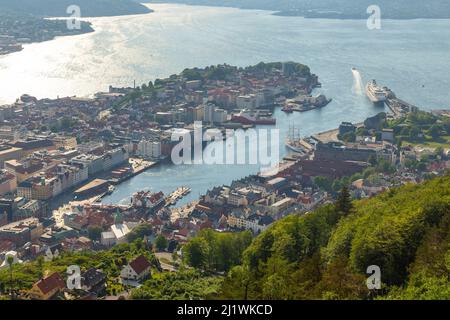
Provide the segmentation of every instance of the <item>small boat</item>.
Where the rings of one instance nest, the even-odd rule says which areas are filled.
[[[115,190],[115,186],[111,185],[108,187],[108,191],[105,193],[108,195],[112,194]]]
[[[284,106],[282,109],[282,111],[287,113],[291,113],[293,112],[293,108],[290,106]]]

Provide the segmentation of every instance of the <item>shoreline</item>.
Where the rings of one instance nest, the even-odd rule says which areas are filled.
[[[330,16],[326,13],[317,13],[312,12],[312,15],[308,15],[308,12],[289,10],[251,7],[235,5],[222,5],[214,3],[190,3],[187,1],[157,1],[145,2],[141,4],[148,5],[157,4],[164,5],[178,5],[211,8],[229,8],[250,11],[261,11],[270,12],[272,16],[287,17],[298,17],[306,19],[315,19],[338,20],[367,20],[370,16],[369,14],[365,15],[351,15],[339,17],[340,16]],[[382,20],[390,20],[394,21],[398,20],[402,21],[417,20],[450,20],[450,14],[443,16],[417,16],[413,17],[391,16],[386,17],[382,15]],[[330,9],[329,11],[335,11]],[[339,13],[338,11],[333,13]]]
[[[156,11],[149,7],[150,3],[141,4],[150,11],[146,12],[134,13],[127,13],[111,15],[82,16],[79,20],[82,26],[79,32],[53,35],[52,38],[41,40],[32,41],[26,42],[18,42],[14,43],[14,47],[9,50],[4,48],[4,51],[0,51],[0,58],[7,55],[23,51],[25,49],[24,46],[31,44],[44,43],[42,42],[52,41],[58,38],[65,37],[84,35],[91,33],[93,33],[97,31],[89,20],[97,18],[109,18],[129,16],[138,16],[150,14]],[[62,16],[58,17],[54,16],[43,17],[39,16],[35,16],[36,19],[51,21],[63,21],[68,20],[71,18]],[[87,30],[83,30],[84,27]]]

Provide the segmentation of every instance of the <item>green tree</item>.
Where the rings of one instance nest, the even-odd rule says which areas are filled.
[[[439,138],[440,135],[442,130],[441,126],[435,124],[431,126],[429,130],[429,133],[432,138],[435,139]]]
[[[345,215],[351,214],[350,213],[353,207],[352,202],[351,196],[348,187],[344,185],[341,190],[338,196],[335,206],[337,212],[341,212]]]
[[[127,236],[127,240],[130,242],[132,242],[138,239],[143,239],[144,237],[152,235],[152,227],[151,225],[147,223],[143,223],[134,228]]]
[[[333,182],[332,181],[330,178],[321,176],[318,176],[314,178],[314,182],[319,188],[328,192],[330,192],[333,190],[332,187]]]
[[[183,246],[182,250],[184,259],[187,264],[195,268],[203,269],[208,266],[208,256],[209,246],[206,240],[202,238],[197,237],[192,239],[187,243]]]
[[[158,235],[155,240],[155,242],[154,244],[156,248],[158,251],[162,251],[166,250],[166,249],[168,245],[168,240],[162,235]]]
[[[12,256],[8,256],[6,260],[7,265],[8,265],[10,277],[9,281],[10,283],[10,294],[12,300],[13,298],[13,294],[14,290],[13,285],[13,269],[14,259]]]

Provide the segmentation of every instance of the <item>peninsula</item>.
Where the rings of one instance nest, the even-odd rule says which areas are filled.
[[[129,0],[121,0],[117,1],[109,0],[94,1],[84,0],[64,0],[60,1],[42,0],[38,1],[32,0],[20,0],[14,1],[4,0],[0,0],[0,56],[6,54],[23,50],[24,44],[51,40],[58,36],[78,35],[95,31],[89,22],[81,21],[80,28],[73,29],[67,28],[67,21],[46,18],[51,17],[68,17],[67,8],[72,5],[80,6],[81,17],[89,17],[112,16],[150,13],[152,10],[145,6],[136,2]]]

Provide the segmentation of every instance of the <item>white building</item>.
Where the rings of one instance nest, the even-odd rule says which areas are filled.
[[[222,123],[227,121],[228,115],[227,111],[223,109],[216,109],[213,115],[213,122],[216,123]]]
[[[161,155],[161,141],[156,141],[142,140],[138,143],[137,150],[137,154],[140,156],[148,158],[159,158]]]
[[[215,105],[211,104],[207,104],[204,108],[203,120],[206,122],[212,122],[214,121],[214,117],[215,109],[216,109]]]
[[[259,107],[259,100],[257,96],[253,94],[248,94],[250,95],[244,95],[238,96],[236,100],[237,108],[242,109],[248,109],[252,110]]]
[[[141,281],[145,279],[150,275],[150,271],[151,265],[149,261],[142,255],[132,261],[126,266],[121,270],[121,278],[123,283],[126,283],[131,285],[136,284]]]

